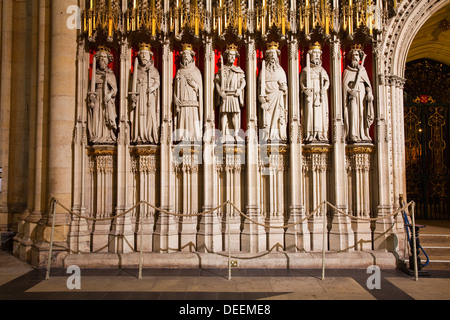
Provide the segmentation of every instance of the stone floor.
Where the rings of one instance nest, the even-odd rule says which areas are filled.
[[[380,288],[369,289],[368,284],[376,283],[368,278],[373,275],[364,269],[350,270],[329,269],[325,271],[325,280],[321,279],[323,272],[319,269],[292,270],[278,269],[231,269],[231,280],[227,269],[143,269],[142,279],[138,279],[138,269],[82,269],[80,280],[81,289],[69,290],[67,284],[70,276],[65,269],[51,269],[50,279],[45,280],[46,270],[33,268],[17,259],[7,252],[0,250],[0,300],[127,300],[178,301],[179,305],[183,301],[215,300],[219,301],[234,300],[298,301],[304,300],[450,300],[450,271],[438,270],[429,270],[429,275],[415,281],[413,277],[399,270],[392,269],[380,270]]]

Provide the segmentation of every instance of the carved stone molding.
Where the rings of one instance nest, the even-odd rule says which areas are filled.
[[[114,147],[106,146],[96,146],[87,148],[87,153],[89,157],[89,169],[91,173],[113,173],[115,164],[116,151]]]
[[[326,154],[331,153],[332,149],[333,148],[329,145],[312,144],[304,146],[303,147],[303,154],[307,155],[308,154]]]
[[[374,153],[375,149],[374,145],[370,144],[355,144],[353,145],[347,145],[346,148],[346,153],[347,155],[360,154],[370,154]]]

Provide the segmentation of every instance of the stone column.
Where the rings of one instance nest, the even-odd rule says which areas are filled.
[[[246,78],[247,76],[246,97],[246,103],[248,112],[247,117],[247,126],[246,167],[246,214],[254,220],[262,222],[263,220],[261,216],[259,200],[258,165],[258,137],[257,132],[258,128],[257,121],[257,99],[256,56],[256,46],[254,38],[248,38],[246,42],[247,47]],[[249,252],[259,252],[266,249],[266,241],[264,228],[252,222],[245,220],[241,238],[241,250]]]
[[[172,106],[173,52],[169,41],[167,38],[163,44],[163,67],[161,79],[162,79],[162,107],[161,142],[161,208],[168,211],[173,212],[174,209],[175,179],[172,150],[172,134],[173,130],[172,115]],[[178,247],[178,232],[177,225],[173,216],[160,212],[157,220],[154,241],[154,251],[159,252],[168,252],[169,248],[173,249]],[[168,2],[165,2],[165,11],[168,11]]]
[[[85,49],[85,41],[81,39],[78,44],[77,71],[77,84],[76,121],[74,140],[74,169],[73,194],[74,194],[72,210],[86,217],[86,198],[85,194],[86,186],[85,184],[90,182],[86,178],[88,167],[87,144],[87,134],[86,130],[87,118],[87,107],[85,103],[87,94],[87,89],[89,82],[89,54]],[[90,232],[88,226],[88,220],[72,216],[68,238],[69,247],[71,252],[75,253],[86,252],[90,252]]]
[[[287,193],[289,200],[289,213],[288,224],[295,223],[305,217],[302,195],[303,195],[302,185],[303,174],[302,165],[302,141],[300,111],[300,102],[299,95],[292,93],[300,92],[299,85],[299,58],[298,43],[295,38],[291,38],[289,44],[289,74],[288,78],[289,84],[289,112],[290,130],[289,161],[289,180],[288,178],[289,190]],[[306,221],[293,227],[288,228],[285,233],[285,250],[293,252],[300,250],[310,251],[310,237],[307,223]]]
[[[77,73],[75,65],[77,48],[77,31],[67,28],[67,16],[66,11],[69,5],[78,5],[76,0],[61,0],[51,2],[51,35],[50,70],[51,74],[50,83],[50,100],[48,137],[49,141],[48,154],[48,178],[47,199],[54,197],[67,206],[72,206],[72,143],[75,118],[76,100],[75,102],[76,82],[72,76]],[[32,255],[33,264],[42,265],[46,259],[51,230],[52,218],[52,212],[47,212],[46,219],[40,221],[40,231]],[[55,242],[54,252],[57,253],[65,250],[68,230],[68,213],[58,205],[55,210],[56,217]]]
[[[405,150],[404,131],[403,96],[403,86],[405,79],[395,76],[390,76],[392,103],[392,148],[392,161],[393,183],[392,188],[393,210],[396,210],[400,208],[400,203],[399,198],[400,194],[406,194],[406,173],[404,148]],[[396,232],[400,238],[403,233],[403,218],[401,214],[394,217],[396,224]],[[396,242],[395,247],[400,242]]]
[[[30,111],[34,113],[30,116],[30,140],[34,147],[30,148],[29,171],[30,179],[28,193],[28,204],[30,215],[25,219],[24,230],[24,235],[21,241],[20,258],[25,261],[30,261],[30,251],[34,238],[33,234],[38,222],[41,218],[46,209],[46,203],[42,201],[42,193],[45,188],[45,164],[46,158],[43,151],[47,144],[43,140],[45,128],[45,116],[48,112],[45,107],[48,102],[45,88],[48,86],[48,79],[49,75],[46,71],[48,66],[45,61],[46,55],[49,49],[48,34],[49,29],[46,23],[49,8],[47,3],[43,0],[37,2],[33,2],[32,14],[33,30],[33,35],[34,39],[32,52],[37,52],[35,63],[31,77],[33,82],[32,88],[33,92]]]
[[[332,175],[329,180],[331,184],[330,191],[332,189],[331,202],[339,209],[347,213],[346,193],[346,186],[348,182],[346,178],[345,169],[345,142],[344,121],[342,112],[343,108],[341,66],[342,57],[341,50],[341,43],[335,34],[331,42],[331,53],[330,57],[331,61],[330,79],[331,83],[331,100],[332,134],[333,145],[332,164]],[[332,223],[330,233],[330,250],[341,251],[353,247],[354,243],[353,232],[351,228],[351,222],[349,218],[336,211],[330,210],[332,213]]]
[[[117,79],[117,84],[120,91],[118,135],[117,144],[117,170],[116,168],[117,189],[113,189],[117,194],[116,207],[112,209],[116,216],[122,214],[131,207],[130,200],[128,198],[129,176],[131,165],[131,159],[129,151],[129,144],[128,103],[128,87],[131,62],[130,48],[126,39],[120,45],[120,79]],[[134,251],[134,232],[131,223],[131,212],[126,215],[112,221],[112,229],[109,238],[109,251],[117,253],[126,253]]]
[[[398,153],[398,162],[399,162],[397,179],[399,184],[398,194],[397,197],[401,194],[407,194],[406,171],[405,138],[404,111],[404,91],[403,91],[406,79],[398,77],[397,81],[398,103],[398,107],[396,108],[398,113],[398,134],[399,138]],[[405,250],[404,246],[405,242],[404,239],[406,236],[404,232],[404,222],[403,218],[401,214],[396,216],[396,232],[398,239],[398,245],[403,247],[397,248],[400,250]]]
[[[215,171],[216,163],[214,153],[215,124],[214,105],[214,74],[215,70],[214,65],[215,58],[212,43],[212,39],[208,38],[204,44],[205,53],[204,74],[204,82],[205,122],[204,127],[203,164],[203,211],[207,211],[213,209],[217,203],[215,195],[216,189],[215,182],[217,182],[216,169]],[[199,229],[197,237],[197,251],[204,252],[210,251],[215,252],[222,250],[222,245],[219,215],[219,210],[205,215],[200,218]],[[211,7],[210,1],[207,1],[207,8]]]
[[[378,205],[376,217],[382,217],[388,215],[392,212],[392,206],[391,195],[393,195],[392,188],[392,158],[391,154],[392,150],[391,141],[392,133],[390,128],[392,104],[391,88],[389,84],[389,79],[379,71],[383,62],[378,45],[374,45],[374,72],[377,76],[374,80],[374,95],[376,107],[376,119],[377,169],[374,173],[374,181],[378,187],[376,191]],[[393,249],[393,239],[388,232],[392,224],[392,218],[377,220],[373,225],[373,250],[387,250],[389,251]]]
[[[27,15],[27,7],[32,3],[22,2],[13,2],[13,22],[12,33],[13,37],[12,44],[14,54],[12,58],[10,126],[9,137],[9,172],[12,173],[13,179],[8,180],[8,210],[11,217],[10,223],[17,224],[17,234],[14,239],[14,253],[19,254],[20,245],[19,243],[24,236],[24,228],[25,220],[29,213],[27,206],[28,173],[29,149],[33,147],[33,143],[30,143],[30,125],[29,120],[33,113],[29,108],[30,104],[29,96],[31,85],[30,81],[32,68],[31,57],[31,51],[29,45],[31,42],[31,32],[28,27],[30,19]]]
[[[1,45],[1,68],[2,76],[0,79],[0,95],[2,103],[0,105],[0,167],[2,170],[1,177],[0,208],[0,230],[7,230],[9,224],[12,224],[9,213],[8,204],[8,198],[9,190],[8,186],[10,169],[9,166],[10,140],[9,141],[10,127],[11,97],[12,75],[13,31],[13,1],[1,1],[2,8]]]

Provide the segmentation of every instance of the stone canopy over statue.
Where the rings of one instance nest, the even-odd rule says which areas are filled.
[[[330,83],[328,74],[322,66],[322,52],[320,44],[316,42],[309,50],[307,56],[306,66],[302,71],[300,77],[300,85],[302,93],[302,100],[304,119],[303,125],[305,130],[304,135],[306,142],[328,142],[328,126],[329,120],[328,97],[327,93]]]
[[[287,125],[288,117],[287,102],[288,94],[287,77],[285,72],[281,66],[279,61],[280,51],[278,48],[278,43],[272,42],[268,44],[259,78],[259,100],[262,112],[262,140],[272,142],[287,142]]]
[[[150,45],[144,43],[139,46],[139,52],[135,60],[130,97],[131,142],[134,144],[156,144],[159,142],[160,112],[160,76],[158,70],[154,67],[154,63],[152,58],[153,54]]]
[[[113,56],[110,52],[109,48],[100,45],[96,54],[94,55],[92,77],[88,94],[88,130],[89,140],[92,144],[103,145],[113,144],[117,141],[116,132],[117,127],[116,120],[117,117],[115,99],[118,91],[116,78],[112,70],[108,66],[113,60]]]
[[[347,138],[349,143],[371,142],[369,131],[374,121],[374,112],[372,87],[366,70],[364,67],[365,55],[360,45],[354,45],[349,53],[351,60],[351,64],[347,66],[343,76],[343,90],[344,118]]]
[[[202,139],[203,107],[203,83],[201,71],[196,67],[194,58],[195,54],[191,44],[184,44],[180,56],[180,68],[177,72],[174,83],[175,125],[174,140],[176,142],[200,143]]]
[[[221,68],[216,75],[214,80],[217,93],[217,102],[220,108],[220,128],[222,132],[222,143],[228,142],[227,138],[231,136],[234,138],[233,141],[238,141],[241,119],[241,109],[244,105],[244,89],[246,85],[245,74],[243,70],[238,66],[234,66],[236,59],[239,55],[237,48],[234,44],[229,45],[221,58]]]

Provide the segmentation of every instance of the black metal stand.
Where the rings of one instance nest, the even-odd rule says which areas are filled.
[[[411,254],[409,257],[409,267],[408,269],[405,265],[402,269],[403,271],[412,276],[415,276],[414,254],[413,254],[415,249],[417,259],[418,275],[421,276],[430,276],[429,272],[425,270],[423,270],[420,257],[419,255],[420,253],[420,246],[419,231],[420,229],[426,227],[423,225],[415,225],[415,239],[416,247],[414,247],[414,243],[413,239],[410,239],[410,242]],[[410,231],[411,236],[413,235],[412,230],[413,226],[411,224],[407,224],[406,227],[408,227]]]

